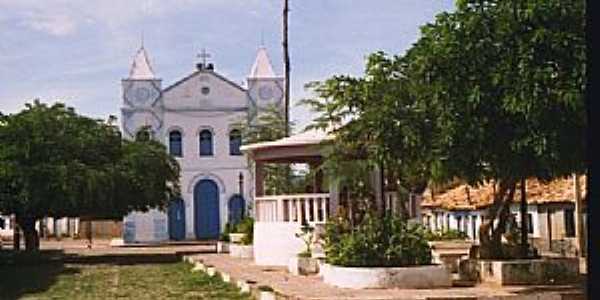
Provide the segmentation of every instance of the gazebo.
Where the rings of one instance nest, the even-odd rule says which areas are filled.
[[[321,164],[323,157],[322,152],[324,143],[334,138],[324,130],[314,129],[299,134],[273,141],[263,142],[242,146],[241,150],[254,162],[254,203],[255,221],[254,230],[254,251],[255,263],[259,265],[287,265],[289,258],[298,254],[303,248],[303,242],[294,235],[299,231],[303,220],[313,226],[325,223],[329,214],[335,210],[337,194],[332,187],[322,188],[322,176],[315,176],[314,182],[312,186],[312,193],[281,195],[264,195],[264,166],[268,163],[282,163],[286,164],[305,163],[312,168],[316,168]]]

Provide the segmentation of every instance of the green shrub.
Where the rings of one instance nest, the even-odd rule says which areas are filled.
[[[305,248],[305,249],[297,255],[300,257],[312,257],[311,246],[314,236],[314,227],[310,226],[307,222],[303,222],[300,233],[296,233],[295,236],[303,241]]]
[[[360,224],[352,228],[345,218],[332,218],[326,225],[326,232],[324,238],[324,243],[327,263],[340,266],[351,267],[396,267],[431,264],[431,250],[425,238],[425,228],[418,224],[409,224],[404,220],[396,216],[377,217],[371,214],[367,214]]]
[[[429,241],[435,241],[458,240],[466,240],[469,236],[465,233],[457,230],[451,229],[450,230],[442,231],[435,231],[427,230],[425,234],[426,239]]]
[[[229,235],[234,229],[235,225],[230,223],[226,223],[224,231],[221,234],[219,238],[219,240],[224,242],[228,242],[230,241],[230,237]]]
[[[253,242],[253,233],[254,219],[249,217],[245,217],[247,218],[242,219],[242,221],[236,225],[236,229],[235,232],[237,233],[241,233],[245,234],[241,241],[242,245],[251,245]]]

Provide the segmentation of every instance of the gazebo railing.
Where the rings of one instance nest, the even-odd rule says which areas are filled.
[[[314,194],[304,194],[282,195],[256,197],[255,202],[256,222],[295,222],[299,223],[305,220],[310,224],[322,224],[326,222],[329,214],[329,193],[318,193]]]

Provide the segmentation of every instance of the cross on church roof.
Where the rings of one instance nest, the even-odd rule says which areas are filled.
[[[201,54],[200,52],[197,56],[197,57],[202,59],[203,66],[204,65],[206,65],[206,59],[211,57],[212,56],[208,53],[207,53],[205,48],[202,48]]]

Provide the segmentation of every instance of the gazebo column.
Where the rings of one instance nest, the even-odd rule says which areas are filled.
[[[386,209],[384,193],[383,187],[383,183],[384,177],[383,179],[382,169],[377,165],[371,173],[371,183],[372,187],[375,192],[375,197],[376,209],[383,215]]]
[[[328,217],[335,215],[337,212],[338,207],[339,203],[339,195],[340,191],[339,186],[335,181],[330,181],[329,184],[329,213]]]
[[[266,216],[266,212],[260,202],[255,200],[259,197],[264,196],[264,167],[263,163],[259,161],[255,161],[254,168],[254,189],[255,217],[257,221],[262,221]]]
[[[264,196],[264,163],[260,161],[256,161],[254,165],[254,169],[255,191],[255,197],[259,197]]]
[[[315,193],[320,193],[324,190],[322,189],[323,177],[323,172],[317,169],[321,166],[321,162],[310,162],[309,165],[311,171],[315,170],[315,176],[313,180],[312,188],[312,192]]]

